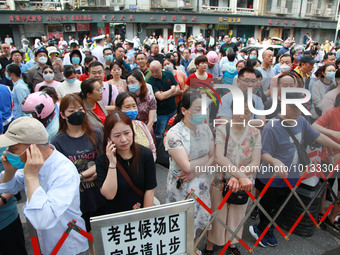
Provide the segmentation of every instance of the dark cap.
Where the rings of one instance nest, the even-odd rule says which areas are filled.
[[[38,48],[35,52],[35,57],[37,57],[37,55],[41,52],[45,52],[48,57],[48,52],[46,48],[42,47],[40,48]]]
[[[312,55],[306,55],[302,57],[300,61],[300,63],[314,63],[312,64],[316,63],[316,62],[313,57]]]

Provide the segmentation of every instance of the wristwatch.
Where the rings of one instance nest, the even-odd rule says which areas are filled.
[[[4,205],[7,204],[7,199],[6,198],[1,195],[3,194],[0,194],[0,199],[2,200]]]

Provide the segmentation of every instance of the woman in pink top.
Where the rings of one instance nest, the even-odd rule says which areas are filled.
[[[60,82],[54,80],[54,72],[51,66],[47,65],[43,68],[43,72],[42,70],[44,81],[42,82],[37,84],[35,88],[35,93],[36,91],[37,93],[42,86],[53,87],[56,91],[58,84],[59,86]]]

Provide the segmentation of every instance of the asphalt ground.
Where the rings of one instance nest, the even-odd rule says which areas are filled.
[[[270,255],[274,254],[283,255],[340,255],[340,237],[329,230],[329,232],[321,228],[316,230],[313,236],[307,238],[292,234],[290,237],[289,241],[285,241],[283,237],[275,229],[274,233],[278,241],[278,247],[271,247],[263,248],[259,246],[254,249],[254,254],[263,255]],[[157,179],[158,185],[156,189],[155,195],[163,205],[166,200],[166,181],[168,170],[162,166],[157,164]],[[34,255],[30,241],[26,219],[22,216],[22,207],[26,201],[24,196],[18,204],[19,211],[23,226],[25,237],[27,250],[29,255]],[[256,240],[251,236],[248,230],[248,226],[256,224],[258,220],[249,219],[245,224],[242,238],[251,248]],[[198,245],[198,249],[203,250],[207,239],[203,238]],[[241,244],[236,245],[240,250],[242,254],[250,254]],[[214,254],[219,254],[223,247],[219,247],[215,246],[214,250]],[[287,233],[289,231],[283,230]]]

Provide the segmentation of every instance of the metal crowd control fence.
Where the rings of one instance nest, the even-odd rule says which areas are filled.
[[[324,181],[318,189],[310,202],[306,206],[296,191],[304,179],[307,179],[306,176],[310,170],[311,166],[308,167],[303,173],[294,188],[290,183],[288,179],[284,178],[285,182],[291,191],[286,199],[273,218],[265,210],[260,203],[261,198],[262,198],[275,178],[277,178],[274,173],[267,183],[257,199],[253,195],[251,192],[246,192],[252,201],[254,202],[246,214],[244,218],[235,231],[232,231],[219,216],[220,211],[227,201],[232,192],[230,189],[219,205],[216,211],[214,212],[195,194],[195,190],[191,190],[185,199],[193,198],[211,215],[211,219],[195,243],[194,248],[196,249],[203,237],[214,220],[217,220],[231,235],[231,237],[220,252],[220,255],[222,255],[226,252],[232,241],[235,238],[247,249],[250,254],[254,254],[254,249],[255,249],[271,227],[274,226],[287,242],[291,235],[304,216],[306,214],[307,214],[318,230],[322,222],[323,222],[334,206],[340,206],[339,202],[340,196],[336,195],[329,185],[328,181],[334,173],[334,169],[339,165],[340,159],[330,172],[326,178],[320,167],[317,168],[317,172]],[[251,249],[237,234],[246,221],[249,219],[251,213],[256,206],[258,207],[270,222],[257,240],[253,245]],[[287,234],[281,229],[275,221],[278,217],[293,195],[301,205],[304,210],[290,229]],[[320,220],[318,223],[309,211],[309,209],[316,198],[325,186],[328,187],[334,200]]]
[[[310,165],[305,171],[300,178],[294,188],[286,177],[284,180],[291,191],[286,199],[277,212],[274,217],[271,217],[261,205],[260,202],[261,199],[267,191],[273,181],[276,177],[274,173],[259,195],[260,196],[256,199],[251,192],[246,192],[253,202],[252,205],[235,231],[232,231],[219,216],[220,211],[227,201],[233,191],[230,189],[223,199],[215,212],[214,212],[195,194],[195,190],[191,190],[185,199],[193,198],[211,215],[211,219],[197,240],[194,246],[194,251],[214,220],[217,220],[231,235],[231,237],[220,252],[220,255],[224,254],[230,245],[233,239],[235,238],[247,249],[250,254],[254,254],[254,250],[258,245],[270,228],[274,226],[284,238],[287,241],[306,213],[310,218],[318,230],[322,222],[323,222],[334,206],[340,206],[339,202],[340,196],[336,195],[329,185],[328,181],[334,173],[334,169],[340,164],[340,159],[333,168],[326,178],[322,171],[318,168],[320,176],[324,181],[322,185],[321,185],[312,199],[307,206],[304,203],[296,192],[301,183],[306,177],[307,174],[310,169]],[[270,222],[255,243],[253,244],[252,248],[245,243],[237,234],[246,221],[249,219],[251,213],[256,206],[260,209]],[[287,234],[283,231],[275,221],[278,217],[292,196],[294,196],[301,205],[304,210],[290,229]],[[328,187],[334,200],[333,201],[318,223],[309,211],[310,207],[318,195],[325,186]],[[93,236],[84,230],[78,227],[75,220],[73,220],[68,223],[68,227],[58,242],[51,254],[52,255],[56,255],[69,235],[72,230],[74,230],[85,237],[93,243]],[[31,239],[34,255],[40,255],[40,251],[38,242],[36,236],[32,235]],[[30,234],[32,229],[29,224],[29,228]]]
[[[74,230],[92,242],[93,242],[93,236],[87,232],[76,225],[76,220],[72,220],[66,225],[68,226],[66,230],[58,242],[51,254],[52,255],[56,255],[59,251],[62,246],[72,230]],[[40,252],[39,244],[36,236],[34,236],[30,235],[32,236],[31,239],[33,250],[34,255],[38,255],[42,254]],[[30,234],[32,233],[31,231]]]

